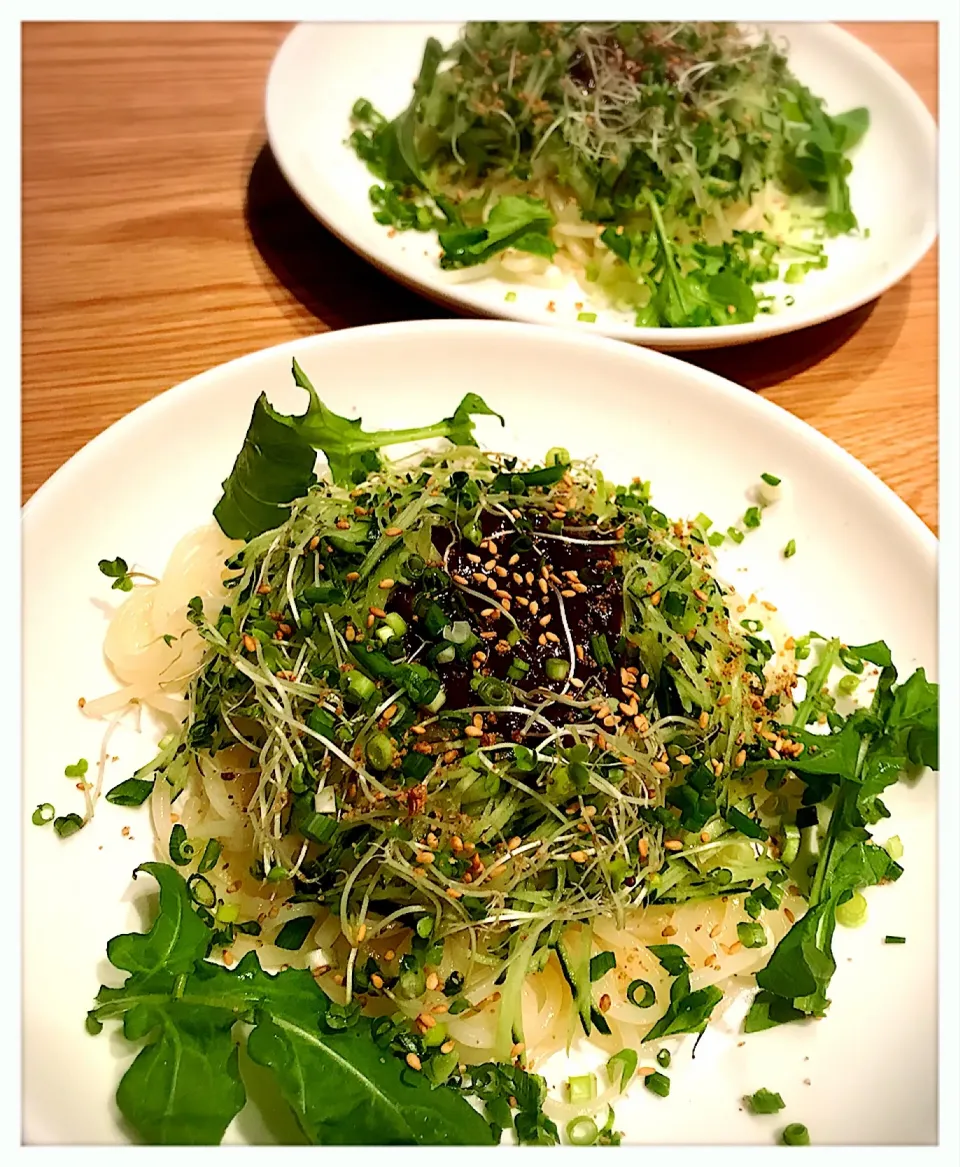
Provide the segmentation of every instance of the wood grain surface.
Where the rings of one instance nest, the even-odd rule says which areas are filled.
[[[272,23],[29,23],[22,25],[22,272],[22,493],[24,500],[82,445],[128,411],[187,377],[249,351],[319,331],[390,320],[450,315],[378,273],[317,224],[285,184],[265,143],[262,115],[266,71],[289,26]],[[937,272],[935,248],[906,279],[875,302],[849,316],[793,335],[690,357],[772,399],[834,439],[886,481],[934,531],[937,527]],[[937,25],[930,23],[871,23],[846,26],[890,62],[937,114]]]

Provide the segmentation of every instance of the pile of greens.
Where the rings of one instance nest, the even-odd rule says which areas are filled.
[[[611,251],[617,262],[589,267],[584,275],[613,306],[634,310],[637,326],[694,327],[744,322],[771,308],[771,297],[758,294],[755,287],[781,277],[797,283],[809,269],[827,265],[821,239],[858,229],[848,190],[849,154],[867,131],[870,116],[863,107],[829,116],[820,99],[792,75],[783,51],[767,36],[751,39],[733,23],[590,23],[470,22],[449,50],[429,39],[410,105],[391,121],[362,98],[353,105],[350,144],[380,182],[369,190],[376,221],[396,229],[439,233],[442,268],[453,269],[485,263],[508,248],[548,258],[556,253],[555,218],[545,193],[552,190],[576,201],[582,220],[597,225],[600,257]],[[758,231],[733,228],[741,213],[767,187],[783,195],[788,209]]]
[[[135,806],[165,782],[173,799],[194,793],[190,778],[223,750],[246,747],[258,782],[248,806],[256,853],[229,857],[216,838],[201,846],[178,823],[170,839],[170,867],[146,865],[161,884],[160,914],[149,934],[111,940],[110,961],[131,974],[122,989],[102,989],[90,1025],[122,1015],[127,1038],[148,1042],[119,1087],[119,1108],[146,1141],[217,1141],[244,1099],[236,1051],[236,1024],[250,1025],[247,1054],[271,1069],[307,1136],[317,1141],[488,1141],[510,1126],[523,1142],[556,1142],[558,1130],[543,1114],[544,1083],[526,1072],[520,1002],[524,980],[556,955],[583,1033],[610,1033],[593,986],[617,961],[593,944],[592,922],[640,907],[740,895],[750,919],[738,928],[743,947],[766,947],[764,920],[779,912],[787,889],[809,906],[771,953],[746,1023],[747,1032],[825,1014],[833,971],[832,933],[865,888],[900,877],[896,855],[875,842],[870,829],[889,816],[881,796],[908,770],[937,765],[938,691],[920,668],[901,684],[884,642],[852,647],[813,632],[793,644],[796,660],[812,662],[805,678],[773,666],[775,650],[760,620],[737,620],[712,569],[710,519],[674,522],[656,508],[640,479],[620,489],[558,448],[532,469],[475,447],[473,417],[497,414],[473,394],[436,426],[374,432],[329,411],[295,361],[293,375],[310,399],[302,416],[281,415],[261,396],[215,514],[225,533],[246,542],[229,563],[228,600],[213,620],[193,600],[190,618],[210,649],[189,693],[190,716],[153,762],[106,795],[112,802]],[[464,933],[500,988],[498,1062],[466,1070],[442,1017],[466,1012],[470,961],[438,978],[446,941]],[[229,970],[207,959],[251,935],[296,952],[328,913],[338,917],[351,950],[337,973],[344,1001],[330,1001],[306,970],[266,974],[251,952]],[[691,991],[689,957],[678,944],[651,948],[672,982],[662,1010],[650,985],[635,980],[626,995],[648,1025],[643,1042],[703,1031],[723,993],[715,987]],[[239,858],[285,907],[285,919],[243,920],[229,897]],[[845,694],[865,682],[871,665],[878,678],[870,707],[841,714],[828,683],[839,668]],[[391,463],[385,446],[446,437],[447,447]],[[395,1007],[415,1000],[442,1018],[415,1024]],[[316,448],[327,456],[329,478],[314,475]],[[665,1094],[670,1081],[656,1073],[646,1087]],[[486,1123],[463,1100],[464,1094],[482,1100]],[[377,938],[405,931],[387,955]],[[595,1140],[615,1141],[611,1120]]]

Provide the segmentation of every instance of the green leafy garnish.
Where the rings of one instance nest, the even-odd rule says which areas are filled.
[[[746,1097],[745,1100],[752,1114],[763,1115],[777,1113],[785,1107],[785,1103],[779,1093],[772,1092],[765,1088],[761,1088],[753,1094]]]
[[[439,239],[442,249],[441,266],[446,269],[461,268],[484,263],[497,253],[509,248],[551,258],[557,249],[549,237],[549,233],[556,220],[545,202],[531,197],[510,195],[499,198],[482,226],[471,227],[457,226],[440,232]]]
[[[343,1028],[341,1015],[306,970],[288,970],[272,976],[261,969],[254,953],[248,953],[232,971],[204,959],[213,933],[198,917],[183,879],[172,867],[150,862],[139,869],[155,877],[160,887],[159,911],[148,933],[120,935],[109,942],[107,952],[113,966],[131,973],[121,988],[101,988],[87,1028],[95,1032],[108,1020],[122,1020],[126,1039],[144,1044],[116,1091],[119,1110],[143,1141],[162,1144],[217,1144],[247,1098],[238,1062],[241,1022],[252,1026],[245,1044],[250,1060],[267,1069],[308,1140],[324,1144],[489,1144],[492,1140],[488,1123],[454,1090],[445,1086],[433,1087],[424,1075],[411,1073],[402,1061],[376,1044],[370,1020],[357,1015],[353,1023]]]
[[[114,580],[112,586],[113,590],[130,591],[135,586],[129,572],[128,565],[124,559],[118,557],[112,560],[102,559],[98,562],[98,568],[103,575]]]
[[[484,414],[500,418],[477,394],[467,394],[452,415],[432,425],[399,430],[363,431],[361,419],[351,420],[337,415],[321,402],[314,388],[294,358],[293,375],[296,383],[308,393],[309,402],[304,415],[279,414],[262,394],[256,403],[243,447],[228,478],[223,482],[223,495],[213,512],[223,532],[233,538],[247,539],[281,525],[289,516],[290,502],[304,495],[315,480],[314,467],[317,449],[325,454],[334,483],[352,485],[380,466],[378,451],[385,446],[445,437],[455,445],[475,445],[473,416]]]

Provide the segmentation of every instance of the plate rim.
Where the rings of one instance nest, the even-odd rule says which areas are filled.
[[[558,344],[614,351],[642,366],[647,363],[655,370],[669,370],[679,365],[689,377],[742,408],[764,416],[846,470],[859,484],[876,498],[924,552],[936,558],[940,539],[887,483],[835,441],[782,406],[728,378],[664,352],[637,345],[624,347],[621,341],[605,336],[564,329],[544,331],[543,326],[510,320],[461,318],[452,320],[424,320],[389,322],[313,333],[254,350],[208,368],[156,394],[106,427],[57,468],[20,509],[25,535],[35,514],[54,504],[56,494],[102,450],[150,417],[163,412],[231,370],[253,365],[285,350],[292,355],[315,346],[360,343],[367,337],[371,342],[411,333],[426,336],[436,332],[520,335],[532,341],[551,341]]]
[[[593,334],[618,339],[637,346],[692,351],[734,346],[793,333],[846,315],[876,299],[901,282],[925,257],[939,236],[939,207],[936,189],[932,198],[932,212],[917,243],[887,274],[864,285],[865,290],[837,301],[831,308],[809,312],[802,323],[790,323],[790,312],[780,319],[765,316],[760,326],[757,321],[706,328],[657,328],[601,325]],[[456,292],[458,285],[436,286],[372,253],[359,236],[346,225],[336,223],[296,178],[292,160],[279,146],[277,101],[278,81],[290,43],[307,28],[351,22],[300,21],[285,35],[270,64],[264,93],[264,119],[267,141],[276,164],[296,197],[327,230],[382,274],[433,302],[467,316],[530,323],[565,331],[579,331],[572,323],[544,318],[532,310],[505,304],[503,311],[466,302]],[[756,23],[801,23],[813,27],[873,69],[896,92],[897,98],[910,112],[933,159],[935,171],[939,166],[939,130],[937,120],[907,80],[870,46],[834,22],[769,22]]]

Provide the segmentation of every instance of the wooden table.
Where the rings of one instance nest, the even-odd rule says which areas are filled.
[[[305,211],[280,176],[265,143],[262,114],[266,72],[288,26],[270,23],[198,24],[24,24],[23,29],[23,320],[22,491],[24,499],[90,438],[141,403],[187,377],[252,350],[315,332],[382,321],[445,316],[447,312],[388,280],[338,242]],[[882,477],[935,531],[937,524],[937,265],[933,250],[910,276],[876,302],[843,319],[782,338],[692,358],[775,400],[831,437]],[[848,25],[901,72],[936,113],[938,31],[933,23]]]

